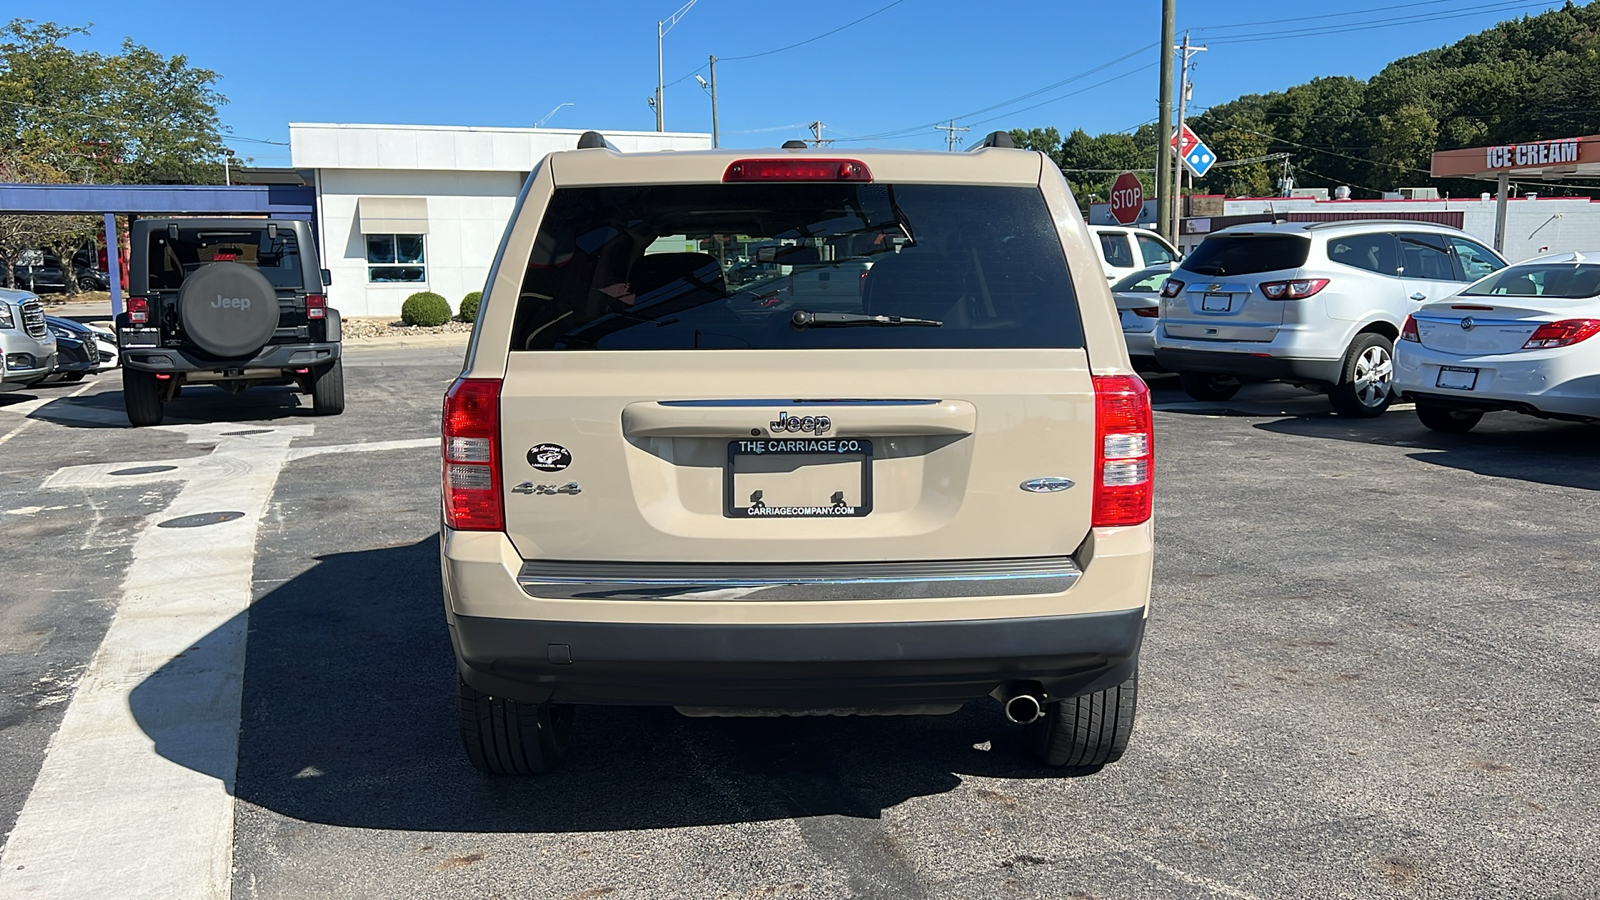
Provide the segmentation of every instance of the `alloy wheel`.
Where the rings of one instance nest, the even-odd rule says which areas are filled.
[[[1353,378],[1356,396],[1365,407],[1374,408],[1381,406],[1388,400],[1392,390],[1393,366],[1392,355],[1386,347],[1374,345],[1365,349],[1356,362]]]

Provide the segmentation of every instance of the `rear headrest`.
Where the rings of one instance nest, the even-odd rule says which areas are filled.
[[[721,264],[710,254],[695,252],[672,252],[646,255],[634,263],[629,275],[630,285],[635,295],[642,298],[647,294],[680,281],[724,294],[726,290]]]
[[[863,286],[863,306],[866,313],[941,319],[966,295],[966,283],[969,267],[964,259],[912,250],[885,256],[869,270]]]

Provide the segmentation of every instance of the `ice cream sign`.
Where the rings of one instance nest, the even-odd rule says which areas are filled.
[[[1486,147],[1487,169],[1517,168],[1567,164],[1579,162],[1580,138],[1568,138]]]

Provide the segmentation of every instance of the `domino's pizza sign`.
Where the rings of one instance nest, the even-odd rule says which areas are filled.
[[[1217,161],[1214,153],[1185,123],[1172,138],[1172,144],[1178,151],[1185,164],[1196,177],[1203,177]]]

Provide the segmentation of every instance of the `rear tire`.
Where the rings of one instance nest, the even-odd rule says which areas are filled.
[[[155,373],[131,369],[124,367],[122,373],[124,405],[129,421],[135,427],[159,425],[163,421],[164,411],[161,396],[161,386]]]
[[[311,373],[312,387],[313,413],[318,416],[339,415],[344,411],[345,401],[342,371],[342,360],[336,360],[329,366]]]
[[[566,754],[575,708],[570,705],[546,703],[523,703],[478,692],[458,676],[458,718],[461,735],[469,760],[478,771],[494,775],[537,775],[553,770]]]
[[[1214,373],[1184,371],[1179,373],[1181,387],[1194,400],[1212,402],[1226,401],[1236,395],[1242,386],[1238,379],[1232,376]]]
[[[1329,390],[1330,403],[1339,415],[1354,418],[1372,418],[1382,415],[1393,401],[1393,343],[1384,335],[1373,333],[1362,333],[1355,338],[1346,354],[1339,382]]]
[[[1484,414],[1480,411],[1473,411],[1454,409],[1417,401],[1415,409],[1418,418],[1425,427],[1435,431],[1455,434],[1466,433],[1478,424]]]
[[[1047,704],[1044,714],[1034,723],[1025,726],[1024,737],[1030,755],[1047,766],[1058,767],[1067,766],[1093,771],[1119,760],[1125,752],[1133,727],[1136,710],[1138,673],[1136,669],[1134,675],[1119,685],[1087,695]]]

